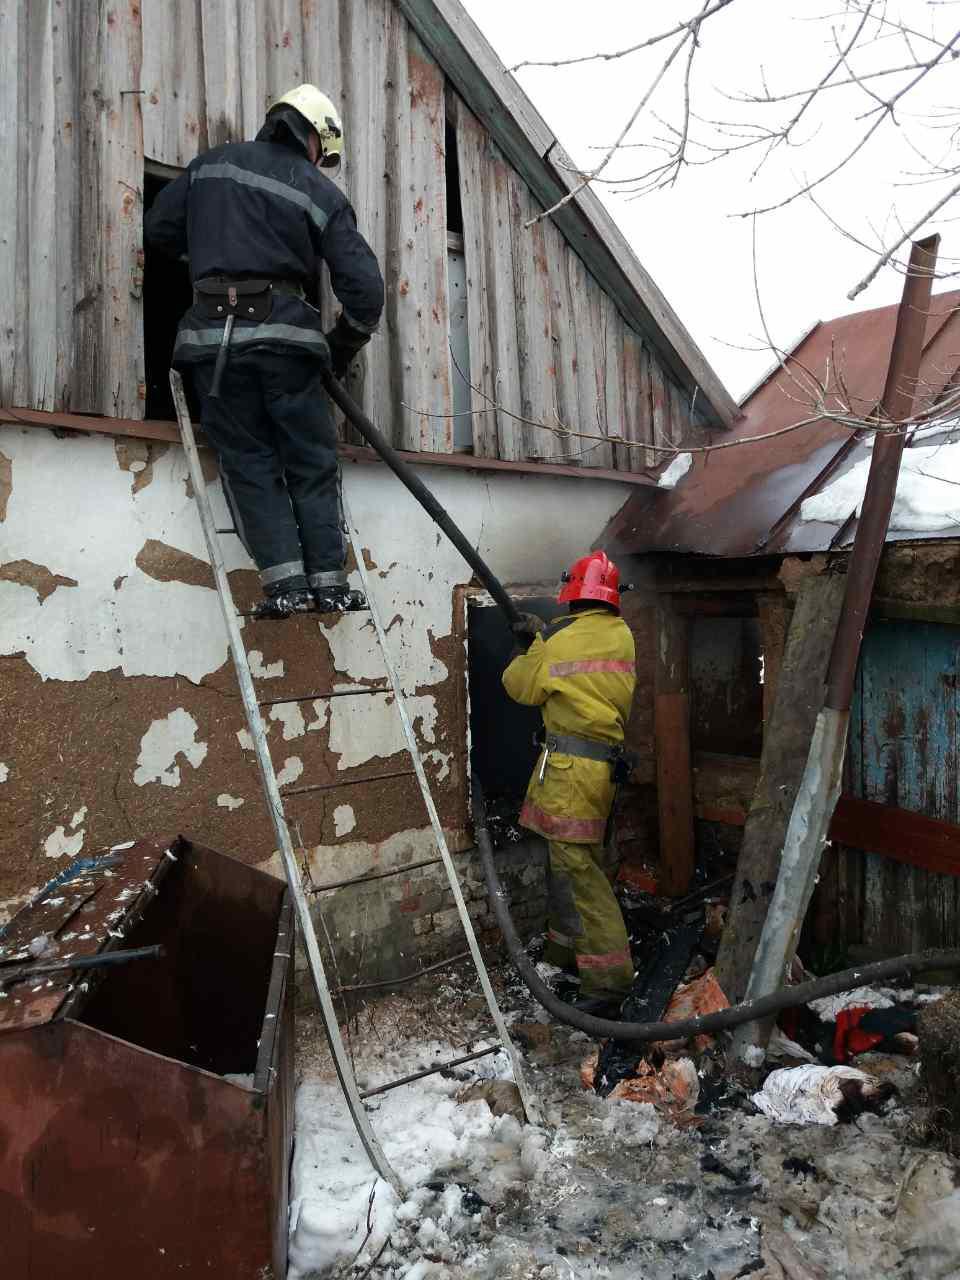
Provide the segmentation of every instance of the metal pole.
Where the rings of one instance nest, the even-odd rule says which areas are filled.
[[[865,625],[895,497],[905,434],[903,429],[877,435],[848,572],[845,595],[828,670],[825,700],[816,722],[806,763],[789,822],[777,880],[757,948],[745,998],[748,1002],[769,995],[783,985],[816,881],[830,823],[840,791],[852,693]],[[879,425],[903,423],[911,414],[916,390],[940,236],[933,236],[912,246],[878,420]],[[739,1026],[733,1041],[733,1055],[754,1066],[761,1061],[771,1025],[755,1021]]]
[[[211,508],[180,374],[171,370],[170,381],[183,444],[223,616],[225,628],[261,776],[264,793],[278,843],[303,942],[340,1084],[362,1143],[377,1173],[402,1197],[406,1194],[399,1176],[391,1166],[373,1132],[345,1050],[310,911],[286,820],[249,666]]]
[[[901,430],[875,437],[869,474],[847,575],[847,586],[828,670],[825,706],[838,711],[849,711],[863,633],[893,506],[906,432]],[[913,412],[940,237],[935,235],[913,245],[897,319],[887,376],[878,416],[881,422],[895,424],[904,422]]]

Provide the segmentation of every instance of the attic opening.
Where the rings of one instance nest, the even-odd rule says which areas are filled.
[[[460,184],[456,127],[452,119],[446,120],[445,141],[446,209],[447,225],[449,331],[451,384],[453,395],[453,449],[460,452],[472,452],[473,446],[472,391],[470,385],[470,370],[467,267],[465,254],[463,212]]]
[[[169,374],[177,328],[180,318],[192,303],[192,290],[188,267],[185,262],[173,262],[144,243],[143,311],[145,378],[145,417],[149,419],[174,420],[176,416],[169,385]],[[153,205],[162,190],[180,174],[181,170],[149,160],[144,161],[143,205],[145,214]]]

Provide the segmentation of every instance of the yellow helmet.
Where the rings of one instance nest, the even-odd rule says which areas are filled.
[[[285,93],[273,103],[268,114],[283,106],[289,106],[299,113],[319,135],[321,148],[320,167],[335,168],[340,164],[343,153],[343,127],[340,115],[330,98],[313,84],[304,83]]]

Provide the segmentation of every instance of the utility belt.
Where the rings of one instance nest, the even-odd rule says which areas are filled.
[[[234,323],[237,317],[257,323],[265,323],[271,315],[274,294],[281,293],[304,298],[304,291],[299,282],[272,278],[253,278],[235,279],[219,276],[210,276],[194,281],[194,305],[205,318],[211,320],[225,320],[223,335],[218,352],[209,397],[219,397],[221,381],[231,340]]]
[[[257,322],[262,322],[269,318],[272,307],[272,297],[275,292],[304,298],[304,289],[297,281],[269,278],[250,278],[236,279],[219,276],[209,276],[194,282],[194,304],[206,319],[225,319],[231,315]]]
[[[604,743],[570,734],[549,733],[542,729],[534,737],[534,742],[543,749],[538,781],[543,784],[548,758],[553,752],[609,763],[611,771],[611,780],[618,786],[626,782],[637,762],[636,754],[628,751],[620,744]]]

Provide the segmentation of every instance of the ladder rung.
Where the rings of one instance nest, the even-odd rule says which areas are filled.
[[[228,528],[218,528],[215,530],[217,534],[230,534],[234,535],[239,536],[237,529],[234,527],[230,527]]]
[[[473,1060],[503,1051],[502,1046],[497,1045],[489,1048],[438,1064],[433,1067],[395,1080],[371,1090],[362,1092],[358,1095],[363,1100],[415,1081],[444,1071]]]
[[[384,871],[370,873],[335,882],[319,885],[311,885],[310,892],[317,893],[338,888],[361,884],[367,882],[399,875],[424,867],[436,865],[443,861],[438,857],[406,864]],[[471,852],[475,850],[472,845],[470,849],[463,852]]]
[[[314,784],[303,787],[282,790],[280,794],[284,797],[336,789],[349,786],[401,777],[414,776],[416,772],[412,769],[407,769],[358,778],[354,778],[321,784]]]
[[[460,961],[471,956],[470,950],[466,950],[447,959],[400,977],[375,981],[366,983],[347,985],[337,988],[335,994],[341,994],[402,985],[412,982],[426,975],[451,966]]]
[[[348,690],[320,692],[274,699],[270,700],[259,700],[257,705],[263,707],[331,698],[393,692],[388,685],[356,688]]]

